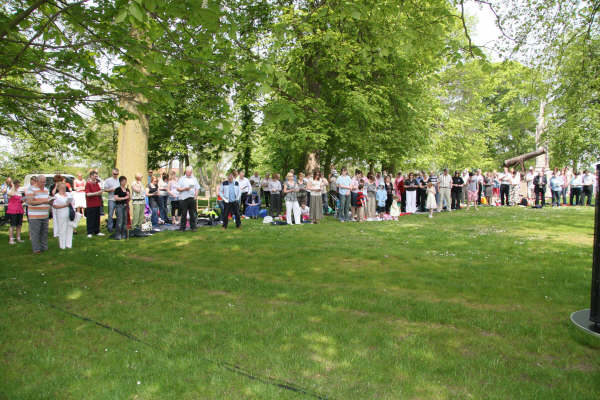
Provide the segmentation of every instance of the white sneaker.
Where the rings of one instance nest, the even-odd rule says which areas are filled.
[[[88,238],[92,238],[92,234],[88,234],[87,236]]]
[[[96,234],[98,235],[96,236],[106,236],[101,232],[100,232]]]

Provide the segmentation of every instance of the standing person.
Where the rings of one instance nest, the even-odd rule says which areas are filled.
[[[466,186],[469,178],[469,169],[465,168],[462,173],[461,177],[463,180],[463,185],[461,193],[461,202],[465,204],[466,206],[468,203],[468,191]]]
[[[57,193],[58,186],[58,183],[62,182],[63,177],[59,174],[55,174],[53,178],[53,183],[49,188],[49,195],[52,199]],[[55,224],[53,224],[53,237],[58,237],[58,226]],[[52,207],[51,206],[50,214],[54,220],[56,210]]]
[[[263,179],[261,181],[261,198],[264,200],[265,206],[268,210],[270,207],[270,194],[269,187],[270,179],[270,175],[267,173]]]
[[[158,230],[159,220],[158,221],[159,205],[158,178],[156,176],[152,176],[150,184],[149,183],[146,189],[146,196],[148,199],[149,206],[151,210],[151,221],[153,230]]]
[[[337,187],[337,177],[332,174],[330,174],[329,179],[329,185],[328,189],[329,199],[329,206],[330,206],[332,210],[336,210],[336,201],[339,200],[339,195]],[[334,215],[335,218],[339,217],[336,215]]]
[[[541,169],[533,180],[535,196],[535,205],[537,208],[540,204],[540,197],[541,199],[541,207],[545,207],[545,195],[546,191],[547,179],[545,175]]]
[[[23,205],[23,198],[20,191],[20,181],[16,179],[12,182],[12,186],[7,193],[8,200],[6,213],[9,219],[10,224],[9,229],[9,244],[14,244],[17,242],[22,243],[21,235],[21,231],[24,212]]]
[[[394,187],[389,176],[385,175],[384,183],[386,194],[385,211],[386,215],[390,213],[391,206],[393,201],[394,201]]]
[[[560,171],[555,170],[550,180],[550,187],[552,195],[552,207],[560,207],[561,201],[560,203],[560,199],[562,191],[564,184],[562,176],[560,176]]]
[[[350,203],[350,193],[352,181],[349,175],[348,176],[347,168],[343,167],[341,170],[341,175],[337,178],[336,182],[339,195],[339,207],[338,216],[341,222],[346,222],[350,221],[349,215]]]
[[[471,203],[473,203],[475,210],[478,210],[478,204],[477,202],[478,196],[479,180],[476,175],[472,172],[470,172],[466,186],[467,192],[468,192],[467,197],[467,210],[469,210],[471,206]]]
[[[582,201],[581,197],[583,182],[581,175],[578,171],[574,171],[572,180],[571,178],[570,187],[571,191],[570,196],[570,206],[577,205],[582,205]],[[573,202],[573,198],[575,198],[575,203]]]
[[[488,206],[492,206],[493,189],[494,181],[491,172],[487,171],[485,175],[483,183],[483,192],[485,197],[487,201]]]
[[[297,200],[299,204],[306,203],[308,203],[307,196],[307,180],[304,173],[302,172],[301,171],[298,175],[298,179],[297,181],[298,185]]]
[[[8,208],[9,197],[8,194],[12,187],[13,183],[10,177],[7,177],[5,181],[0,187],[0,192],[2,196],[5,209],[5,213]]]
[[[358,185],[358,189],[356,197],[356,215],[357,219],[356,220],[357,222],[361,222],[365,220],[365,211],[364,211],[366,199],[364,195],[364,182],[361,178]]]
[[[100,211],[102,204],[102,190],[98,182],[98,175],[96,171],[92,170],[90,173],[89,179],[86,183],[85,189],[86,197],[87,216],[86,220],[87,232],[88,239],[92,237],[92,235],[103,236],[105,235],[100,230]]]
[[[46,178],[44,175],[38,175],[35,185],[31,185],[27,193],[28,217],[31,243],[34,254],[38,254],[48,250],[48,236],[49,214],[51,200],[49,197],[49,191],[45,188]]]
[[[115,209],[114,191],[119,185],[119,179],[118,181],[119,174],[119,170],[115,168],[112,171],[112,176],[108,178],[104,181],[104,190],[108,195],[108,205],[107,226],[108,232],[112,233],[114,228],[114,222],[113,217]]]
[[[179,196],[179,203],[181,215],[180,231],[185,231],[186,229],[188,213],[190,218],[190,229],[195,232],[196,231],[197,217],[197,207],[196,200],[200,186],[197,180],[193,174],[193,170],[191,166],[187,166],[185,170],[185,174],[179,178],[177,189]]]
[[[382,220],[386,211],[387,195],[388,197],[387,192],[385,186],[385,181],[381,181],[384,183],[379,184],[376,193],[376,200],[377,204],[376,211],[378,215],[379,220]]]
[[[273,173],[271,181],[269,182],[270,202],[270,212],[272,217],[276,217],[280,215],[282,211],[281,200],[281,192],[282,188],[280,180],[280,175],[277,173]]]
[[[442,211],[445,202],[446,209],[449,213],[452,210],[451,205],[451,189],[453,188],[453,184],[452,177],[448,174],[448,170],[446,167],[439,179],[440,200],[438,203],[438,211]]]
[[[73,199],[70,193],[67,193],[66,188],[66,183],[60,182],[57,186],[57,191],[52,206],[55,211],[54,214],[54,223],[57,227],[59,242],[59,249],[68,249],[72,248],[73,227],[69,217],[70,211],[69,209],[72,205]]]
[[[161,176],[161,178],[158,182],[158,205],[160,217],[165,224],[171,224],[171,221],[168,215],[168,211],[169,193],[168,194],[169,179],[168,175],[165,171]]]
[[[510,193],[510,198],[511,202],[510,205],[514,206],[519,205],[520,201],[520,195],[519,191],[521,178],[520,172],[511,167],[510,171],[512,176],[511,178]]]
[[[284,194],[285,198],[286,210],[286,220],[287,224],[291,225],[294,223],[300,226],[301,222],[301,211],[298,202],[297,198],[297,194],[299,190],[297,181],[296,183],[293,175],[291,172],[287,174],[283,189]],[[293,214],[293,221],[292,218],[292,212]]]
[[[451,208],[453,210],[460,210],[461,207],[460,204],[462,196],[462,192],[464,184],[464,181],[461,176],[459,171],[456,170],[452,179],[452,184],[451,195],[452,199]]]
[[[414,180],[414,175],[412,172],[408,174],[408,179],[404,183],[405,192],[406,196],[406,213],[414,213],[417,211],[416,204],[416,192],[418,184],[415,178]]]
[[[241,193],[239,181],[235,181],[234,178],[233,171],[228,174],[227,180],[223,181],[220,187],[219,192],[220,197],[222,198],[224,203],[223,224],[222,229],[226,230],[228,225],[229,215],[230,213],[233,217],[236,224],[236,228],[240,228],[241,225],[240,208]]]
[[[82,178],[82,174],[78,172],[77,177],[74,181],[74,191],[73,195],[74,201],[73,206],[76,211],[83,215],[86,207],[86,202],[85,189],[86,181]]]
[[[563,183],[562,195],[563,205],[567,206],[567,196],[569,191],[570,185],[570,183],[572,179],[572,175],[571,171],[569,167],[565,167],[563,170],[563,175],[562,173],[564,185]]]
[[[114,190],[114,194],[116,218],[116,222],[114,239],[119,240],[127,238],[127,215],[128,201],[130,198],[130,192],[127,186],[127,178],[124,176],[119,176],[119,186]]]
[[[438,207],[437,204],[435,196],[436,194],[436,190],[434,185],[431,181],[427,183],[426,193],[427,193],[426,207],[429,211],[429,218],[433,218],[433,213],[434,209]]]
[[[328,205],[328,196],[329,182],[327,178],[323,176],[321,176],[321,193],[322,201],[323,215],[327,215],[329,210]]]
[[[131,236],[138,237],[144,237],[148,235],[142,232],[142,225],[145,219],[144,213],[145,209],[145,190],[142,181],[142,173],[135,173],[135,182],[133,182],[131,186],[132,220],[131,226],[132,230]]]
[[[416,202],[417,208],[419,212],[426,212],[426,183],[427,177],[424,176],[423,172],[417,172],[415,179],[417,184],[416,197]]]
[[[492,199],[493,205],[497,205],[499,204],[500,194],[500,182],[499,175],[495,169],[492,173],[493,184],[492,191]]]
[[[171,222],[176,225],[179,225],[180,212],[179,205],[179,201],[177,187],[178,182],[175,170],[169,173],[169,179],[167,188],[168,196],[170,202],[171,208]]]
[[[366,215],[367,219],[372,219],[376,217],[377,213],[376,208],[377,210],[377,204],[376,197],[377,187],[375,179],[372,173],[369,172],[367,175],[367,181],[365,185],[367,192],[367,200]]]
[[[530,166],[528,171],[526,174],[525,179],[527,187],[527,197],[529,201],[533,201],[536,197],[535,193],[535,189],[533,181],[536,176],[534,172],[534,170],[533,166]]]
[[[430,171],[429,176],[427,183],[431,182],[433,184],[434,188],[436,191],[435,199],[437,204],[441,203],[440,202],[439,180],[439,179],[438,175],[433,171]]]
[[[350,192],[351,200],[351,205],[352,219],[356,220],[357,212],[357,200],[359,189],[359,185],[362,178],[362,174],[360,170],[356,168],[355,174],[351,182],[351,194]]]
[[[581,205],[591,206],[591,201],[593,193],[594,181],[594,175],[592,174],[586,169],[583,174],[582,179],[582,196]]]
[[[241,194],[241,198],[242,214],[245,214],[246,208],[246,204],[248,196],[251,195],[252,187],[249,179],[245,177],[245,173],[242,169],[238,173],[237,183],[239,183],[239,187]]]
[[[401,171],[399,171],[394,182],[394,184],[396,192],[396,197],[401,204],[401,212],[406,212],[406,195],[405,191],[406,191],[404,179],[404,177]]]
[[[261,179],[258,173],[259,172],[254,172],[254,173],[249,179],[251,186],[253,194],[255,193],[253,192],[259,193],[261,188]]]
[[[512,181],[512,175],[509,171],[507,167],[504,167],[504,171],[499,176],[500,184],[500,188],[501,206],[510,206],[510,189]]]
[[[317,224],[323,217],[323,209],[321,192],[322,190],[322,186],[321,175],[319,171],[314,170],[312,179],[308,179],[308,189],[310,192],[311,199],[310,202],[310,217],[313,224]]]

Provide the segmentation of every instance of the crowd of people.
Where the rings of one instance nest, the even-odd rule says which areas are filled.
[[[457,170],[452,173],[445,169],[439,174],[433,171],[389,174],[385,171],[364,174],[357,168],[351,176],[345,167],[338,173],[332,165],[330,176],[324,178],[318,170],[308,175],[290,170],[282,180],[278,173],[246,177],[243,171],[231,171],[219,186],[217,202],[221,217],[222,229],[228,229],[230,216],[234,219],[236,228],[241,228],[242,218],[268,217],[290,225],[305,223],[317,224],[329,213],[342,222],[393,220],[404,214],[427,213],[431,219],[435,212],[459,210],[464,207],[477,209],[481,206],[523,206],[544,207],[548,196],[553,207],[591,205],[596,182],[594,174],[585,169],[582,173],[567,168],[550,171],[529,169],[525,174],[505,167],[503,171]],[[29,223],[29,236],[34,254],[48,250],[48,230],[50,216],[54,220],[53,231],[61,249],[71,248],[73,235],[81,218],[85,216],[87,237],[102,236],[100,221],[104,211],[103,194],[107,197],[107,230],[116,241],[131,236],[149,236],[163,224],[170,224],[182,231],[197,229],[197,199],[200,186],[190,166],[179,178],[175,170],[156,175],[150,169],[145,183],[142,173],[137,173],[132,184],[114,168],[110,177],[101,182],[95,170],[90,171],[86,180],[80,172],[71,184],[61,175],[54,176],[52,185],[46,185],[46,175],[33,176],[25,189],[18,179],[7,178],[0,189],[9,221],[9,244],[22,243],[21,228],[25,212]],[[147,212],[151,230],[144,230]]]

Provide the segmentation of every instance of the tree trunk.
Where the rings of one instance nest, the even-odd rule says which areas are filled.
[[[544,98],[540,103],[540,108],[538,118],[538,123],[536,127],[535,141],[536,149],[543,147],[546,151],[545,153],[537,157],[536,156],[535,167],[536,172],[540,171],[544,168],[549,169],[549,159],[547,145],[543,140],[543,135],[547,128],[545,121],[545,111],[546,101]]]
[[[121,98],[121,106],[131,113],[137,116],[137,119],[127,120],[119,126],[118,133],[117,156],[116,163],[117,167],[122,175],[126,176],[129,182],[133,182],[136,172],[145,176],[147,169],[148,137],[149,129],[149,125],[147,116],[139,111],[135,104],[146,102],[146,98],[139,94],[134,99],[125,97]]]

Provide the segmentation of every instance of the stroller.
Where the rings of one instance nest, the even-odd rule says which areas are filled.
[[[340,205],[340,200],[337,194],[337,193],[331,191],[329,192],[328,193],[328,206],[329,210],[328,214],[333,215],[336,219],[338,216],[338,212]]]

